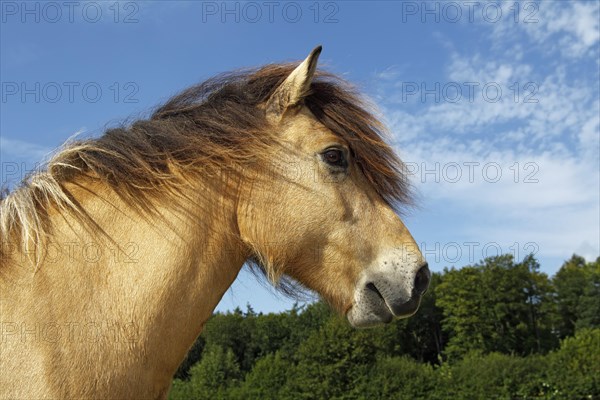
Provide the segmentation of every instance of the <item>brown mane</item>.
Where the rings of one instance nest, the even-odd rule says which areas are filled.
[[[23,180],[18,188],[0,199],[0,233],[3,243],[0,256],[5,254],[4,242],[13,234],[20,235],[20,244],[26,251],[31,243],[37,248],[50,229],[47,212],[50,205],[76,216],[84,223],[93,225],[93,221],[87,221],[83,210],[64,184],[79,182],[85,177],[102,182],[112,188],[133,208],[143,213],[153,211],[153,199],[166,192],[176,191],[190,174],[216,172],[229,167],[241,167],[251,162],[264,162],[274,138],[269,134],[268,122],[261,106],[298,64],[275,64],[252,70],[239,71],[216,76],[177,95],[156,110],[149,119],[136,121],[130,125],[108,130],[100,137],[71,143],[59,151],[48,163],[45,171],[38,172]],[[403,164],[382,138],[384,128],[349,84],[332,74],[317,71],[309,93],[304,102],[319,121],[347,142],[366,178],[387,203],[393,206],[411,203],[410,188],[403,170]]]

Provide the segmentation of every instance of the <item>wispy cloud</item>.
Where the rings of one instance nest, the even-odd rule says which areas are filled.
[[[382,83],[376,92],[394,136],[395,145],[414,173],[414,181],[426,204],[453,215],[452,238],[483,242],[520,243],[535,241],[544,257],[568,258],[574,251],[592,259],[600,255],[600,129],[598,73],[580,73],[581,64],[595,65],[598,52],[598,2],[565,4],[546,2],[539,5],[538,23],[509,26],[506,21],[480,28],[495,44],[495,50],[465,55],[449,45],[451,62],[444,69],[445,81],[439,82],[440,100],[431,94],[423,96],[419,87],[411,97],[406,94],[407,85],[398,74],[385,71],[376,77]],[[529,54],[514,49],[514,43],[534,42],[539,51]],[[500,99],[487,97],[483,89],[487,83],[491,89],[502,88]],[[462,97],[456,102],[452,90],[444,94],[443,87],[461,87]],[[435,82],[424,82],[428,90],[435,88]],[[469,85],[473,85],[473,92],[467,97]]]
[[[493,39],[497,42],[505,42],[516,38],[523,33],[535,44],[541,47],[547,52],[558,53],[568,58],[577,59],[587,56],[597,56],[600,37],[600,3],[593,1],[580,2],[572,1],[549,1],[536,3],[527,3],[501,2],[502,12],[507,17],[494,24],[487,24],[493,28]],[[515,24],[514,17],[516,4],[521,4],[519,22]]]

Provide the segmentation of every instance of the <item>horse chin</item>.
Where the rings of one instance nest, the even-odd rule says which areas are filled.
[[[399,306],[393,303],[390,306],[383,298],[363,297],[360,302],[355,302],[346,313],[346,317],[351,325],[356,328],[368,328],[390,323],[394,319],[400,319],[407,318],[415,314],[418,309],[420,302],[420,297],[413,298]]]
[[[351,326],[355,328],[367,328],[374,327],[389,323],[392,321],[394,316],[387,306],[379,307],[362,307],[356,304],[347,312],[346,316]]]
[[[402,319],[410,317],[416,313],[417,309],[401,314],[393,314],[388,307],[382,307],[367,309],[353,306],[346,314],[346,316],[350,324],[355,328],[367,328],[379,326],[390,323],[394,319]]]

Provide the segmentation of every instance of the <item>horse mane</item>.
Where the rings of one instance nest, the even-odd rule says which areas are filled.
[[[46,168],[27,177],[12,191],[0,194],[0,237],[3,243],[0,256],[6,256],[5,244],[13,234],[20,243],[21,250],[30,253],[30,247],[39,248],[51,230],[49,211],[52,207],[73,216],[82,223],[94,229],[93,223],[67,187],[69,183],[80,184],[87,179],[107,185],[131,207],[141,213],[152,213],[157,200],[167,192],[176,192],[194,174],[218,173],[225,168],[242,168],[250,163],[267,161],[268,151],[275,141],[262,106],[298,63],[268,65],[257,69],[243,70],[218,75],[183,91],[155,110],[149,118],[108,130],[100,137],[69,142],[46,163]],[[346,141],[366,178],[386,202],[393,206],[411,204],[411,193],[402,162],[382,138],[386,130],[352,86],[331,73],[317,71],[309,93],[303,102],[321,123]]]

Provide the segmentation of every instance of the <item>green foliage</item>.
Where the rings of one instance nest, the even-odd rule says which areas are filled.
[[[587,278],[582,293],[577,306],[575,329],[578,330],[588,328],[600,327],[600,257],[593,263],[586,264]]]
[[[288,360],[282,358],[280,353],[274,354],[269,354],[263,358],[258,360],[251,372],[247,374],[242,385],[233,398],[264,400],[278,400],[283,398],[282,388],[285,388],[289,374],[294,365]]]
[[[495,352],[524,355],[547,351],[555,345],[555,339],[551,334],[552,326],[548,304],[551,293],[551,286],[545,274],[538,273],[539,266],[533,257],[527,257],[520,263],[514,263],[511,254],[486,259],[482,264],[465,267],[459,270],[446,270],[442,282],[436,289],[437,303],[443,310],[443,327],[450,337],[445,353],[452,359],[458,359],[470,351]]]
[[[510,256],[490,257],[479,264],[432,274],[431,286],[415,316],[372,330],[353,330],[344,318],[335,315],[321,302],[279,314],[257,315],[249,305],[246,313],[238,309],[231,313],[214,315],[181,366],[172,385],[169,399],[290,399],[537,399],[600,399],[600,258],[591,264],[576,256],[564,264],[552,280],[538,271],[538,263],[530,256],[517,263]]]
[[[337,317],[332,317],[322,328],[314,332],[298,348],[296,357],[297,363],[288,383],[291,393],[295,394],[297,399],[342,399],[346,397],[348,390],[356,386],[365,375],[370,365],[374,362],[376,351],[367,331],[357,331],[352,329],[347,322]]]
[[[600,397],[600,329],[582,329],[573,337],[566,338],[562,342],[559,350],[549,355],[550,365],[548,372],[550,385],[554,390],[555,398],[582,399],[596,399]]]
[[[253,343],[251,340],[250,327],[254,323],[252,315],[248,315],[246,319],[239,308],[232,313],[228,314],[215,314],[205,326],[202,335],[207,344],[215,345],[223,349],[228,349],[232,351],[238,364],[246,371],[250,368],[250,363],[246,361],[246,357],[251,351],[250,347]]]
[[[177,378],[173,380],[169,394],[169,400],[188,400],[193,398],[191,385],[184,381]]]
[[[377,360],[373,367],[369,369],[365,377],[355,391],[356,395],[354,398],[376,399],[397,399],[402,400],[425,399],[430,399],[436,390],[437,382],[437,376],[436,372],[431,365],[424,363],[420,363],[408,357],[382,357]]]
[[[229,398],[228,391],[231,387],[237,385],[241,377],[239,366],[231,349],[224,350],[221,346],[213,345],[206,349],[201,361],[190,369],[190,374],[188,398],[212,400]]]
[[[524,358],[495,353],[484,355],[475,352],[467,354],[462,360],[450,366],[445,366],[439,371],[440,375],[438,393],[445,394],[441,398],[464,399],[528,399],[539,398],[545,395],[544,375],[547,369],[547,363],[545,358],[540,356],[531,356]]]
[[[600,327],[600,258],[592,263],[587,263],[581,256],[573,255],[571,259],[565,262],[553,278],[556,293],[557,321],[556,325],[560,338],[571,336],[575,333],[576,328]]]

